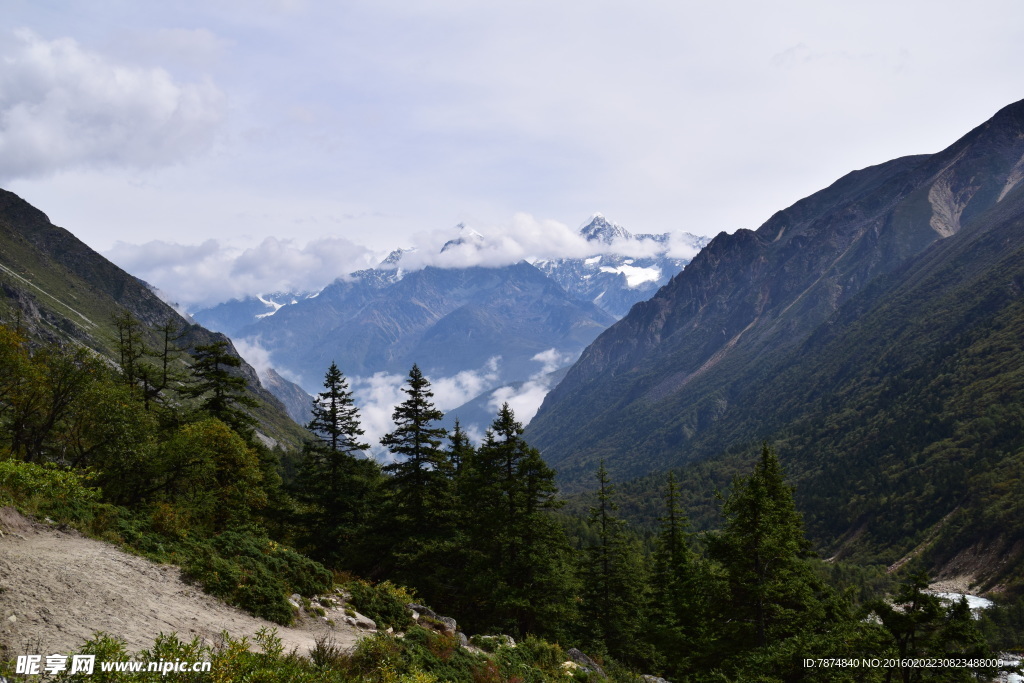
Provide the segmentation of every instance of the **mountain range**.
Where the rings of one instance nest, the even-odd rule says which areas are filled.
[[[314,392],[331,360],[351,376],[404,375],[414,361],[434,377],[476,376],[466,410],[482,416],[494,401],[526,390],[548,394],[525,434],[558,473],[564,491],[592,489],[600,461],[627,496],[634,519],[652,519],[666,471],[675,471],[695,527],[706,528],[717,514],[711,493],[749,466],[762,440],[777,446],[814,543],[834,558],[894,566],[913,561],[993,586],[1019,583],[1024,575],[1024,520],[1019,503],[1024,486],[1024,101],[1005,108],[942,152],[900,158],[854,172],[771,217],[760,228],[715,236],[688,265],[669,259],[664,236],[634,235],[596,215],[580,232],[594,246],[593,255],[495,267],[403,268],[408,252],[397,250],[380,265],[337,280],[319,292],[273,294],[212,309],[196,317],[219,315],[239,339],[268,351],[273,365]],[[0,317],[40,340],[84,345],[116,362],[115,314],[128,312],[150,327],[173,320],[186,329],[188,347],[224,338],[182,318],[142,282],[114,266],[15,195],[0,190]],[[257,416],[268,437],[295,446],[303,436],[246,365],[242,371],[265,406]],[[309,398],[283,378],[265,372],[297,411]],[[465,230],[447,249],[473,249],[480,238]]]
[[[637,302],[644,300],[683,268],[687,260],[669,256],[670,235],[634,235],[597,214],[579,232],[594,253],[581,258],[564,258],[490,267],[479,266],[405,269],[406,251],[396,249],[378,267],[353,273],[314,293],[275,293],[226,302],[194,313],[194,319],[268,352],[271,366],[314,394],[327,367],[334,361],[348,377],[368,378],[378,373],[404,376],[415,362],[433,380],[472,373],[480,393],[524,381],[573,361],[595,337]],[[484,249],[484,237],[463,227],[458,237],[446,243],[440,251]],[[705,240],[684,234],[685,242],[696,250]],[[481,432],[490,420],[478,425]]]

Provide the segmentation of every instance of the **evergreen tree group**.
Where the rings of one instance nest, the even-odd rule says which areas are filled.
[[[615,487],[602,462],[596,475],[597,491],[575,551],[560,517],[555,474],[523,437],[523,428],[507,404],[501,407],[479,446],[474,448],[458,423],[450,435],[438,425],[443,416],[433,403],[429,382],[415,365],[404,388],[405,400],[393,410],[395,429],[380,440],[396,460],[365,475],[377,481],[366,487],[326,475],[318,452],[362,450],[351,397],[337,368],[331,365],[309,426],[322,440],[308,450],[299,481],[310,504],[317,498],[324,525],[340,524],[359,539],[324,531],[320,538],[362,549],[362,561],[349,557],[346,565],[372,576],[393,578],[416,589],[426,602],[445,606],[470,631],[521,636],[533,634],[579,644],[604,661],[663,674],[674,680],[801,680],[818,675],[805,669],[803,656],[812,653],[846,656],[939,652],[942,638],[956,638],[962,652],[984,653],[978,632],[956,607],[909,608],[908,615],[876,603],[857,606],[830,586],[804,534],[802,520],[774,449],[764,445],[749,477],[738,477],[722,504],[723,526],[698,540],[690,533],[674,475],[667,477],[662,514],[655,537],[646,546],[618,515]],[[353,493],[350,504],[377,511],[369,519],[330,519],[330,488]],[[907,672],[834,671],[828,680],[875,680]],[[328,561],[346,556],[312,544],[309,549]],[[343,404],[347,422],[325,416]]]

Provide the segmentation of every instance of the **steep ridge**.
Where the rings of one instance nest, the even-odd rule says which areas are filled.
[[[162,300],[144,283],[117,267],[76,238],[72,233],[51,223],[45,214],[12,193],[0,189],[0,319],[9,324],[19,325],[30,337],[62,344],[75,343],[83,345],[115,362],[118,355],[114,316],[127,311],[149,328],[173,321],[184,334],[178,344],[186,349],[228,338],[188,321]],[[248,382],[252,394],[261,404],[255,413],[272,439],[299,446],[306,433],[287,416],[281,403],[261,386],[255,370],[243,362],[240,371]],[[155,347],[157,341],[154,337],[150,342]]]
[[[855,172],[772,217],[757,230],[719,235],[678,275],[651,300],[639,305],[592,344],[558,387],[550,393],[527,433],[571,488],[590,478],[600,457],[617,478],[643,475],[715,455],[734,445],[741,436],[721,430],[721,423],[752,409],[746,389],[790,364],[802,363],[801,345],[838,311],[878,278],[894,273],[933,244],[1014,217],[1020,206],[1020,166],[1024,151],[1024,102],[1005,108],[943,152],[929,156],[907,157]],[[767,424],[756,430],[745,438],[765,436]],[[756,425],[759,417],[753,412],[745,415]]]
[[[781,449],[810,533],[827,556],[893,564],[913,554],[943,577],[968,576],[987,586],[1018,582],[1024,574],[1024,526],[1019,493],[1024,483],[1024,189],[1018,188],[951,238],[940,240],[891,274],[875,280],[790,353],[777,356],[735,394],[718,419],[690,441],[690,451],[699,461],[682,468],[681,475],[697,526],[713,525],[717,515],[711,491],[727,486],[731,475],[744,470],[752,442],[767,438]],[[664,477],[650,476],[622,486],[627,497],[641,500]],[[659,513],[649,505],[639,516],[653,519]]]

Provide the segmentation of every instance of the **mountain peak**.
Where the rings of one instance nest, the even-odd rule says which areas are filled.
[[[445,242],[440,251],[443,253],[457,246],[468,243],[478,247],[485,241],[483,235],[473,229],[468,227],[463,223],[460,223],[455,226],[460,230],[458,237],[452,240]]]
[[[632,235],[626,229],[619,225],[608,221],[601,213],[595,213],[584,227],[580,230],[580,234],[589,241],[598,241],[606,244],[610,244],[616,239],[631,239]]]
[[[402,248],[396,249],[390,252],[388,256],[378,264],[378,268],[392,268],[398,266],[404,253],[415,251],[415,247],[406,249]]]

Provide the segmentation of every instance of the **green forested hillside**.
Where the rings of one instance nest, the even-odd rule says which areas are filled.
[[[710,457],[720,443],[748,444],[764,437],[774,441],[784,454],[812,535],[829,555],[890,564],[926,541],[925,559],[938,569],[961,553],[964,571],[978,573],[991,583],[1021,580],[1021,495],[1024,479],[1024,220],[1003,221],[995,215],[996,229],[978,229],[971,239],[942,242],[906,268],[868,289],[785,361],[765,368],[763,376],[735,396],[717,424],[694,441],[694,452],[710,458],[680,471],[684,492],[702,523],[714,525],[714,512],[706,503],[708,489],[722,488],[747,460],[741,449]],[[642,492],[658,480],[650,477],[624,488],[636,500],[635,519],[652,518],[642,503]]]
[[[213,333],[186,319],[159,298],[148,286],[102,257],[66,230],[51,223],[45,214],[10,192],[0,190],[0,321],[19,327],[31,340],[78,345],[91,349],[114,363],[121,363],[117,319],[127,314],[140,323],[141,342],[152,351],[165,349],[165,336],[157,329],[170,325],[178,348],[185,350],[220,341],[231,344],[223,335]],[[276,441],[295,447],[302,443],[306,432],[290,419],[277,399],[261,387],[254,370],[243,362],[236,372],[247,380],[247,389],[259,403],[253,410],[264,433]],[[180,352],[173,368],[182,372],[191,359]]]
[[[359,456],[361,428],[342,373],[330,367],[310,426],[317,436],[293,457],[298,476],[282,480],[276,456],[257,441],[233,377],[207,372],[220,348],[201,347],[195,365],[197,403],[147,401],[138,382],[83,352],[29,344],[14,330],[0,326],[0,502],[69,525],[161,561],[177,563],[202,589],[282,625],[296,616],[286,597],[298,592],[314,615],[317,603],[347,590],[347,603],[372,616],[380,630],[346,654],[323,642],[307,658],[286,654],[267,632],[257,638],[264,653],[251,657],[237,640],[206,647],[165,633],[138,660],[187,655],[217,662],[220,679],[351,681],[463,682],[492,681],[638,681],[641,670],[692,681],[817,679],[807,653],[851,661],[862,657],[959,657],[974,663],[936,668],[941,680],[989,680],[998,670],[992,651],[964,603],[949,605],[924,592],[926,577],[910,576],[895,597],[901,610],[882,598],[886,583],[864,570],[821,562],[811,549],[779,459],[768,445],[723,496],[721,531],[698,539],[691,535],[674,480],[659,491],[660,518],[650,554],[619,516],[615,485],[602,466],[596,474],[600,492],[573,544],[554,511],[560,507],[553,472],[522,437],[522,427],[505,404],[479,449],[438,427],[430,386],[414,366],[385,446],[406,458],[385,467]],[[849,667],[829,672],[828,681],[879,681],[912,669],[898,663],[865,670]],[[81,651],[108,660],[129,658],[115,634],[97,634]],[[1021,643],[1021,626],[1009,618],[999,623],[998,642]],[[475,649],[463,648],[454,618],[437,616],[424,602],[455,615]],[[0,676],[12,673],[15,654],[0,643]],[[352,578],[354,572],[380,580],[379,584]],[[58,388],[76,387],[67,399]]]
[[[746,469],[750,450],[764,438],[780,447],[813,539],[827,555],[890,564],[912,551],[933,568],[979,576],[988,585],[1019,581],[1024,574],[1019,514],[1024,427],[1024,190],[1017,170],[1023,149],[1024,103],[1010,106],[941,154],[857,173],[773,218],[754,234],[721,236],[657,297],[599,338],[553,394],[531,428],[568,485],[578,488],[599,456],[620,479],[676,469],[683,497],[699,525],[717,523],[706,495]],[[625,485],[636,520],[653,520],[648,493],[663,476],[656,474]],[[903,244],[904,255],[879,268],[893,246]],[[805,267],[824,253],[829,256],[816,272]],[[929,228],[935,238],[928,247],[918,240]],[[955,222],[943,210],[956,206]]]

